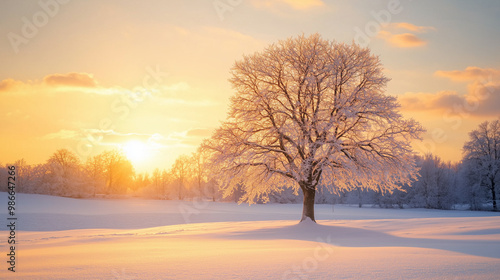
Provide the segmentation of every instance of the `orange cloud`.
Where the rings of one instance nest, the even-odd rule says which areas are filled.
[[[419,26],[406,22],[400,22],[398,23],[392,23],[385,25],[383,29],[378,33],[378,37],[383,39],[392,46],[400,48],[412,48],[424,46],[428,43],[426,41],[414,34],[415,33],[425,33],[429,31],[435,31],[436,29],[430,26]],[[414,33],[400,33],[402,30],[410,31]]]
[[[465,69],[466,70],[442,71],[436,71],[435,76],[448,78],[454,81],[461,82],[479,80],[483,79],[484,80],[491,80],[495,79],[500,80],[500,70],[496,69],[488,68],[483,68],[472,66]]]
[[[23,86],[24,84],[23,82],[19,81],[10,78],[8,79],[7,79],[0,81],[0,92],[5,92],[12,91],[19,87]]]
[[[383,30],[381,30],[378,35],[385,40],[393,46],[401,48],[410,48],[419,47],[423,46],[427,44],[427,41],[424,40],[411,33],[396,34],[392,34],[391,32]]]
[[[52,74],[44,77],[43,82],[48,85],[55,86],[60,86],[81,87],[97,87],[97,81],[93,77],[93,75],[86,73],[79,73],[71,72],[73,73],[61,74]]]
[[[456,92],[450,91],[443,91],[436,93],[414,93],[410,92],[403,95],[399,97],[399,101],[402,106],[403,110],[417,111],[430,110],[441,109],[444,107],[451,107],[453,104],[460,103],[462,99]]]
[[[453,91],[443,91],[436,93],[409,93],[399,96],[399,101],[403,110],[410,111],[437,111],[447,115],[478,116],[496,116],[500,114],[500,82],[492,82],[487,84],[475,83],[471,84],[468,88],[468,92],[463,95]]]
[[[392,23],[388,24],[388,27],[394,29],[403,29],[414,32],[419,33],[424,33],[428,31],[434,31],[437,29],[431,26],[419,26],[409,23],[405,22],[401,22],[399,23]]]

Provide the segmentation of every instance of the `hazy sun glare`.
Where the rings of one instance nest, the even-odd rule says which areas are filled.
[[[145,143],[141,141],[135,140],[131,140],[124,144],[123,144],[122,148],[127,158],[131,161],[134,166],[145,162],[151,157],[151,148]]]

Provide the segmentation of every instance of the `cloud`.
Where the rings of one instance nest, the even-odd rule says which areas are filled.
[[[96,129],[92,129],[82,129],[82,133],[86,135],[91,135],[96,138],[102,138],[102,143],[106,145],[127,142],[125,141],[134,140],[143,141],[147,142],[154,134],[141,133],[127,132],[128,133],[120,132],[112,129],[106,130]]]
[[[252,0],[251,2],[255,7],[260,8],[267,8],[274,9],[280,6],[287,6],[295,10],[303,11],[324,6],[325,4],[320,0]]]
[[[500,115],[500,82],[481,83],[477,82],[468,85],[468,90],[466,94],[460,94],[454,91],[443,91],[435,93],[409,93],[399,96],[399,101],[404,111],[434,111],[440,113],[444,116],[459,115],[463,117],[474,116],[482,117],[489,116],[496,116]]]
[[[387,25],[387,28],[395,30],[402,29],[418,33],[424,33],[430,31],[436,31],[436,28],[431,26],[419,26],[406,22],[401,22],[397,23],[391,23]]]
[[[4,92],[13,91],[18,88],[24,85],[24,83],[20,81],[18,81],[10,78],[8,79],[7,79],[0,81],[0,92]]]
[[[380,39],[381,38],[392,45],[392,46],[400,48],[411,48],[425,46],[428,42],[424,40],[411,33],[396,34],[392,34],[391,32],[383,30],[381,30],[378,35]]]
[[[0,92],[19,93],[27,94],[33,92],[38,94],[42,91],[48,91],[53,92],[53,88],[63,86],[67,88],[69,87],[79,91],[108,94],[111,89],[114,89],[116,94],[116,89],[112,88],[100,88],[97,83],[92,74],[71,72],[66,74],[51,74],[44,77],[41,81],[37,79],[37,80],[20,81],[10,78],[0,81]]]
[[[81,137],[81,133],[77,132],[79,131],[62,129],[57,132],[44,135],[41,139],[47,140],[58,139],[75,139],[79,137]]]
[[[414,34],[415,33],[425,33],[429,31],[435,31],[436,29],[430,26],[418,26],[410,23],[404,22],[398,23],[392,23],[385,25],[383,29],[378,32],[378,37],[383,39],[393,47],[404,48],[412,48],[421,47],[427,45],[427,41]],[[410,31],[414,33],[405,32],[400,34],[401,30]]]
[[[465,70],[443,71],[436,71],[435,76],[448,78],[454,81],[459,82],[463,82],[479,80],[500,80],[500,70],[496,69],[488,68],[482,68],[473,66],[469,66]]]
[[[399,97],[399,101],[402,106],[404,110],[416,111],[431,110],[441,109],[445,107],[452,107],[452,105],[460,103],[463,98],[459,96],[457,92],[451,91],[442,91],[437,93],[414,93],[410,92],[403,95]]]
[[[65,74],[52,74],[47,76],[43,78],[43,82],[48,85],[53,86],[60,86],[81,87],[97,87],[97,81],[93,77],[93,75],[86,73],[78,73],[72,72]]]
[[[106,87],[100,86],[92,74],[84,73],[77,73],[73,72],[65,74],[52,74],[45,76],[42,80],[28,81],[19,81],[11,78],[0,81],[0,92],[12,93],[35,94],[40,95],[40,93],[54,93],[56,87],[58,92],[74,92],[86,94],[93,94],[111,96],[115,95],[128,96],[130,100],[136,103],[142,102],[154,95],[174,99],[179,103],[185,104],[187,102],[185,93],[191,89],[191,85],[183,81],[169,84],[164,83],[153,88],[147,88],[140,86],[132,88],[125,88],[117,86]]]

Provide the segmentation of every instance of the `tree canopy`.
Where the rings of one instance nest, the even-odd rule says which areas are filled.
[[[401,184],[409,183],[417,173],[410,141],[420,138],[423,129],[419,123],[411,119],[404,119],[398,111],[399,105],[395,97],[384,94],[388,79],[384,74],[379,58],[371,54],[369,49],[353,44],[338,43],[322,39],[320,35],[315,34],[308,37],[302,36],[287,39],[271,45],[261,52],[245,56],[234,64],[230,81],[235,91],[231,101],[227,119],[203,146],[212,152],[211,160],[225,194],[229,195],[244,182],[246,193],[242,200],[252,202],[258,197],[266,197],[269,193],[279,191],[286,185],[304,193],[304,209],[302,219],[309,218],[314,220],[314,194],[319,183],[333,191],[354,188],[359,186],[383,192],[401,188]]]

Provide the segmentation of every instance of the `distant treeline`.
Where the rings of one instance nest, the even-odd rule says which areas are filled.
[[[89,158],[84,163],[72,152],[66,149],[57,150],[45,163],[32,165],[26,163],[24,159],[0,166],[0,191],[7,191],[8,166],[16,166],[16,192],[42,194],[80,198],[97,197],[113,197],[117,195],[129,195],[155,199],[191,200],[195,198],[216,201],[241,201],[245,196],[244,186],[246,182],[242,181],[238,188],[224,191],[220,191],[217,173],[210,161],[210,154],[200,148],[196,152],[188,156],[180,156],[169,170],[156,169],[151,173],[136,173],[131,163],[120,150],[110,150]],[[408,185],[402,185],[400,189],[389,193],[384,193],[368,190],[361,185],[347,190],[319,184],[315,197],[316,203],[329,203],[368,204],[377,205],[381,207],[409,207],[443,209],[452,209],[459,204],[461,209],[465,205],[472,210],[497,210],[498,186],[500,182],[500,120],[480,124],[479,128],[468,133],[471,139],[464,144],[462,161],[455,164],[443,162],[440,158],[434,155],[414,156],[419,172],[417,178]],[[274,192],[261,197],[256,203],[300,203],[303,199],[301,192],[289,187],[279,192]],[[338,190],[333,195],[327,189]]]
[[[114,197],[118,195],[130,195],[158,199],[190,199],[196,197],[201,197],[215,201],[221,199],[221,195],[213,181],[207,179],[204,167],[197,152],[190,156],[180,156],[170,170],[155,169],[152,173],[136,173],[131,163],[119,149],[104,152],[96,156],[88,158],[86,162],[82,162],[74,153],[66,149],[59,149],[45,163],[41,164],[30,165],[23,159],[0,167],[0,182],[6,182],[1,184],[1,191],[7,191],[7,166],[16,166],[16,192],[42,194],[77,198],[102,197]]]
[[[224,198],[215,181],[210,179],[205,168],[206,163],[200,153],[179,157],[170,170],[155,170],[151,173],[135,173],[130,163],[119,150],[107,151],[82,163],[72,152],[64,149],[58,151],[44,164],[29,165],[22,160],[0,167],[0,179],[2,183],[2,192],[7,190],[7,166],[15,165],[17,172],[16,192],[43,194],[81,198],[85,198],[98,196],[102,197],[125,194],[154,199],[163,199],[190,200],[194,198],[201,198],[214,201],[238,201],[244,194],[241,188]],[[452,209],[457,205],[465,205],[472,210],[492,210],[492,195],[486,181],[481,179],[478,168],[469,162],[456,164],[446,163],[436,156],[428,154],[422,157],[418,156],[416,161],[420,169],[418,181],[414,181],[410,186],[402,186],[402,190],[391,193],[383,193],[365,190],[362,186],[352,190],[343,190],[333,195],[320,186],[316,195],[316,203],[357,204],[361,207],[365,204],[377,205],[381,207],[408,207],[442,209]],[[280,193],[269,194],[269,203],[302,203],[302,195],[294,192],[291,188],[286,188]],[[257,203],[264,203],[263,199]]]

